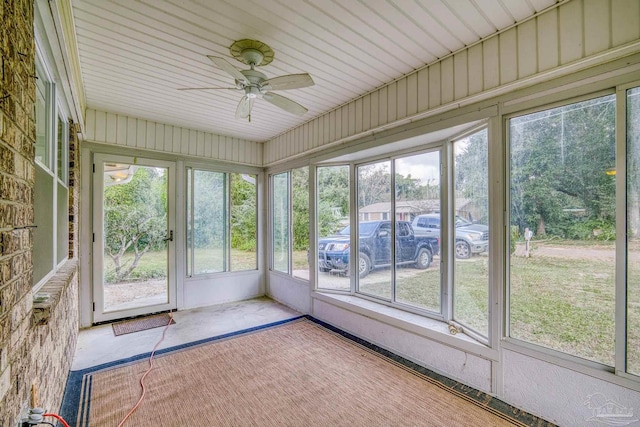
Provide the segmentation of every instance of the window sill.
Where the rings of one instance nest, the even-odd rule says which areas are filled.
[[[462,333],[453,335],[449,332],[449,327],[447,323],[426,317],[355,296],[314,291],[312,297],[318,300],[406,331],[413,333],[417,335],[486,359],[497,361],[499,357],[498,351],[491,348]]]
[[[34,294],[34,298],[32,316],[32,326],[42,326],[48,324],[52,313],[55,309],[60,301],[61,296],[68,287],[73,281],[73,277],[77,272],[77,259],[72,259],[63,264],[53,276],[47,280],[45,284]]]

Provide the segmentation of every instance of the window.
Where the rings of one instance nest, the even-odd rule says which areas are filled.
[[[626,313],[627,317],[626,330],[626,371],[632,374],[640,376],[640,87],[626,90],[627,121],[626,156],[627,181],[626,206],[627,227],[626,258],[627,271],[626,278]]]
[[[187,277],[228,271],[251,270],[257,268],[257,242],[256,175],[221,172],[197,169],[187,167],[187,252]]]
[[[34,111],[36,133],[34,201],[34,220],[36,227],[33,236],[34,259],[39,260],[34,264],[32,285],[38,289],[68,256],[69,250],[68,173],[69,124],[63,113],[55,86],[42,62],[36,60],[36,99]]]
[[[615,127],[616,102],[615,95],[608,95],[511,118],[508,122],[509,129],[511,213],[509,299],[509,329],[511,337],[609,366],[614,366],[615,311],[616,223],[616,162]],[[630,168],[633,179],[638,174]]]
[[[304,167],[291,170],[292,206],[292,276],[307,280],[309,279],[309,258],[308,260],[309,249],[309,167]]]
[[[317,285],[318,289],[350,290],[350,281],[347,273],[348,265],[348,255],[350,246],[349,217],[350,212],[349,205],[349,165],[339,166],[322,166],[316,168],[316,215],[318,251],[319,258],[317,263],[319,272],[317,279]],[[333,239],[333,236],[340,236],[342,239]]]
[[[285,172],[272,176],[272,189],[271,194],[273,195],[272,206],[272,266],[273,270],[287,273],[289,272],[289,178],[289,172]]]
[[[489,258],[488,254],[489,234],[488,222],[489,216],[488,192],[489,188],[488,159],[488,130],[484,129],[467,137],[453,142],[454,167],[453,180],[454,191],[453,208],[454,215],[452,223],[454,230],[454,246],[453,309],[453,319],[471,329],[482,336],[487,337],[489,330],[488,308],[489,300]]]
[[[483,342],[487,342],[489,334],[489,205],[488,129],[478,122],[471,127],[463,126],[450,130],[450,140],[442,140],[421,136],[425,140],[431,140],[427,150],[364,163],[336,166],[319,166],[317,170],[318,238],[318,279],[317,288],[351,292],[405,310],[464,326],[463,330]],[[348,188],[348,175],[351,167],[357,181],[355,189],[357,232],[352,234],[345,217],[342,229],[326,230],[322,228],[322,215],[331,206],[343,206],[340,213],[349,216],[348,194],[336,188]],[[351,268],[357,269],[357,274],[350,274]],[[444,223],[451,231],[441,228]]]
[[[271,176],[273,200],[272,205],[272,222],[273,250],[272,269],[305,280],[309,280],[309,167],[303,167]]]

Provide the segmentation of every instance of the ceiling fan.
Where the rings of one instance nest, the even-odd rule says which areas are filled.
[[[236,110],[236,118],[249,119],[255,99],[262,99],[292,114],[302,115],[309,111],[305,107],[288,98],[272,92],[272,90],[286,90],[307,87],[315,84],[308,73],[286,75],[270,78],[261,72],[256,70],[255,67],[267,65],[274,60],[274,52],[268,45],[256,40],[244,39],[234,42],[230,47],[230,53],[236,59],[250,66],[248,70],[239,70],[228,61],[221,57],[207,55],[215,65],[233,77],[235,81],[235,87],[205,87],[181,88],[177,90],[242,90],[244,94],[240,101]]]

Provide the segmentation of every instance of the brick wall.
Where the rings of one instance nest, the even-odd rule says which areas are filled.
[[[32,393],[37,395],[40,406],[52,411],[58,411],[76,342],[78,327],[78,279],[76,259],[71,259],[45,284],[43,291],[51,295],[50,301],[34,306],[32,288],[32,254],[33,230],[28,227],[34,223],[33,207],[35,134],[34,116],[35,88],[35,52],[33,22],[34,12],[33,0],[0,0],[0,166],[0,427],[13,427],[21,412],[31,404]],[[74,218],[70,225],[70,253],[77,257],[77,203],[79,186],[76,179],[70,193],[71,208],[69,216]],[[77,177],[77,149],[76,132],[71,132],[74,151],[70,154],[74,177]]]

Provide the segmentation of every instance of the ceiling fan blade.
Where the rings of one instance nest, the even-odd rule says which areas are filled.
[[[188,90],[238,90],[238,88],[236,87],[191,87],[187,88],[177,88],[177,90],[185,91]]]
[[[244,84],[249,84],[249,82],[245,76],[236,68],[229,62],[224,58],[208,55],[207,55],[209,59],[213,61],[215,65],[232,76],[236,80],[240,81]]]
[[[306,113],[308,109],[294,101],[290,99],[277,94],[270,92],[268,92],[263,95],[263,99],[268,102],[286,111],[300,116]]]
[[[302,74],[297,74],[285,75],[265,80],[262,84],[263,87],[268,86],[270,90],[284,90],[301,88],[311,86],[315,84],[311,77],[307,72]]]
[[[249,117],[254,102],[254,98],[250,98],[246,96],[243,96],[238,105],[236,112],[236,119],[245,118]]]

